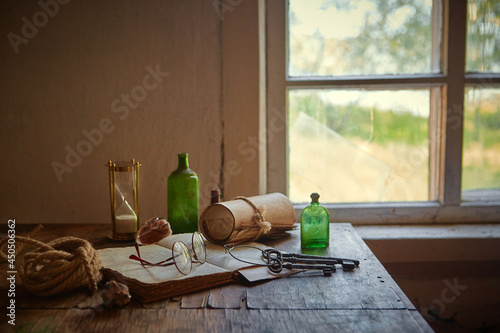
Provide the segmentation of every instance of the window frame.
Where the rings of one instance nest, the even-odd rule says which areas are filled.
[[[500,87],[500,74],[465,74],[466,48],[467,0],[434,0],[433,21],[441,24],[441,34],[433,33],[433,45],[439,45],[440,58],[434,58],[437,52],[433,54],[435,64],[439,64],[442,73],[436,74],[364,76],[356,77],[287,77],[287,26],[288,0],[267,0],[266,5],[266,17],[267,127],[267,191],[288,193],[288,167],[287,98],[289,89],[302,88],[306,89],[319,88],[405,89],[414,88],[431,88],[431,109],[429,127],[429,197],[434,200],[415,202],[327,203],[323,205],[329,210],[331,221],[346,221],[356,224],[485,223],[500,222],[500,201],[462,202],[461,195],[463,121],[465,86]],[[307,204],[294,204],[297,219]]]

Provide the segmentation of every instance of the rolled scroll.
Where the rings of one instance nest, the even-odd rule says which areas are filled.
[[[241,243],[247,241],[253,241],[262,236],[266,236],[270,238],[278,238],[285,235],[285,231],[294,229],[294,212],[293,205],[286,196],[280,193],[273,193],[271,194],[262,195],[251,197],[237,197],[230,201],[222,202],[211,205],[205,209],[200,218],[199,225],[199,229],[205,237],[213,242],[221,244],[232,243]]]

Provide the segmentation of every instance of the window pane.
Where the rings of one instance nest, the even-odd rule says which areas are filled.
[[[467,36],[467,47],[466,70],[469,72],[500,72],[500,2],[497,0],[468,0],[468,7]]]
[[[466,89],[464,116],[463,162],[462,171],[462,199],[466,201],[483,200],[500,200],[500,89],[484,89],[471,87]]]
[[[369,91],[339,90],[289,90],[289,196],[293,202],[307,202],[311,192],[318,192],[321,196],[320,202],[366,202],[389,201],[419,201],[428,200],[428,167],[429,161],[428,128],[430,97],[430,90]]]
[[[432,43],[432,0],[381,1],[374,0],[289,0],[288,38],[289,52],[288,75],[293,76],[363,75],[386,74],[430,73],[435,64],[431,64]]]

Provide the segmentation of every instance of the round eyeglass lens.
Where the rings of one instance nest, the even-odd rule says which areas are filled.
[[[194,232],[192,238],[192,245],[194,253],[196,258],[200,263],[204,263],[206,260],[206,249],[205,244],[203,238],[201,234],[197,232]]]
[[[177,268],[182,274],[186,275],[190,273],[192,266],[191,256],[188,249],[184,243],[180,242],[174,242],[172,249],[172,253],[173,259]]]

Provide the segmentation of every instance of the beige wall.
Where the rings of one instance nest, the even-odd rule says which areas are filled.
[[[258,55],[257,40],[238,40],[238,29],[255,29],[256,21],[248,22],[248,12],[256,11],[256,3],[249,4],[241,3],[231,11],[217,13],[212,0],[154,1],[71,1],[61,5],[53,17],[38,13],[43,10],[36,1],[9,0],[0,2],[1,62],[0,120],[1,124],[1,224],[14,217],[18,223],[106,223],[110,221],[108,178],[105,162],[135,158],[141,162],[140,195],[141,221],[148,217],[166,214],[167,201],[166,186],[168,174],[176,168],[178,152],[189,152],[190,167],[200,176],[200,209],[208,204],[210,187],[220,184],[221,169],[224,164],[226,197],[258,194],[258,157],[250,160],[236,148],[250,136],[258,134],[258,76],[243,80],[233,79],[251,73],[258,62],[240,62],[240,56],[249,60]],[[67,149],[78,150],[79,146],[88,156],[67,162]],[[30,22],[38,20],[38,33],[32,37],[29,30],[23,31],[24,17]],[[102,141],[97,133],[90,150],[84,132],[101,128]],[[71,172],[54,172],[54,161],[71,168]],[[28,36],[23,42],[9,41],[9,33]],[[155,70],[162,72],[157,78],[149,73]],[[238,71],[237,63],[245,65]],[[126,95],[132,95],[127,105]],[[240,97],[243,105],[238,107]]]

